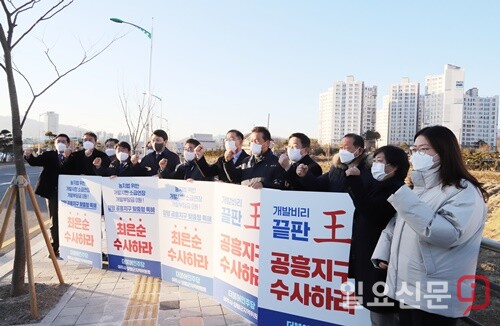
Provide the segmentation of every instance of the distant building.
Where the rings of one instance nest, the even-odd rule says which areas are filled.
[[[498,130],[499,96],[487,97],[479,97],[477,88],[472,88],[467,91],[464,96],[463,117],[462,135],[461,137],[463,146],[476,147],[479,141],[482,141],[488,144],[492,150],[496,149],[497,143]]]
[[[212,134],[206,134],[196,133],[192,135],[191,134],[190,138],[193,138],[199,141],[206,150],[212,150],[220,148],[214,139]]]
[[[401,83],[391,85],[389,90],[390,94],[384,97],[383,107],[377,115],[377,125],[376,130],[380,133],[381,137],[378,143],[381,146],[389,144],[393,144],[398,145],[404,143],[409,144],[413,144],[413,138],[417,130],[417,117],[419,93],[419,83],[411,83],[409,78],[401,78]]]
[[[52,111],[48,111],[41,115],[43,115],[43,134],[44,134],[50,131],[51,132],[57,135],[59,132],[59,114],[56,113]]]
[[[444,75],[432,75],[426,77],[425,96],[425,101],[423,110],[423,122],[422,127],[437,125],[442,125],[450,129],[461,143],[463,114],[464,98],[464,69],[447,63],[444,67]]]
[[[363,93],[363,100],[361,116],[362,121],[361,124],[361,135],[365,134],[368,131],[376,131],[376,122],[377,100],[377,86],[367,87],[369,86],[364,86]]]
[[[95,134],[97,135],[98,141],[99,142],[103,145],[106,140],[110,138],[114,138],[114,137],[113,133],[109,133],[105,131],[96,131]]]
[[[370,87],[365,87],[363,81],[355,81],[353,76],[347,76],[345,81],[338,81],[325,92],[321,93],[319,99],[319,129],[318,142],[323,145],[331,145],[338,144],[344,135],[348,133],[362,134],[368,130],[373,130],[375,123],[376,102],[377,90],[376,86]]]

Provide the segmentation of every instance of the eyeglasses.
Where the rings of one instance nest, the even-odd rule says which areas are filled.
[[[414,154],[419,153],[417,154],[423,155],[428,154],[429,151],[432,151],[432,149],[430,146],[424,145],[418,148],[415,146],[410,146],[410,154]]]

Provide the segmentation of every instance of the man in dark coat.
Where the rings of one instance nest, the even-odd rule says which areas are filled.
[[[159,129],[152,132],[151,143],[154,151],[144,156],[140,163],[142,167],[146,168],[149,176],[153,176],[159,174],[159,164],[160,160],[164,159],[168,162],[166,168],[170,173],[174,172],[176,167],[180,162],[179,156],[171,151],[167,149],[168,135],[164,130]]]
[[[92,132],[85,132],[82,138],[83,142],[83,149],[72,153],[68,158],[67,161],[62,168],[61,174],[76,175],[99,175],[103,173],[96,170],[93,163],[96,158],[100,158],[101,162],[101,167],[108,167],[111,161],[109,157],[103,152],[96,149],[95,147],[97,143],[97,135]]]
[[[309,154],[310,140],[308,136],[302,133],[293,133],[289,138],[287,149],[287,153],[282,154],[279,159],[279,163],[284,170],[285,182],[285,189],[289,190],[306,191],[305,187],[301,184],[300,179],[296,172],[297,168],[300,164],[308,165],[308,170],[313,176],[318,177],[322,174],[322,169],[320,165],[311,158]]]
[[[228,183],[230,182],[224,170],[223,164],[225,160],[224,156],[220,156],[214,164],[208,164],[208,163],[203,155],[205,151],[201,145],[195,148],[196,156],[195,163],[206,178],[214,178],[215,181],[220,181]],[[249,156],[242,148],[243,139],[244,137],[242,133],[236,129],[232,129],[227,132],[224,143],[226,152],[228,150],[234,153],[232,160],[235,166],[236,167],[240,166],[244,159]]]
[[[145,167],[143,167],[139,164],[137,156],[130,156],[131,152],[131,147],[129,143],[122,141],[115,144],[115,155],[113,155],[115,158],[108,167],[101,167],[101,159],[97,157],[94,161],[94,165],[99,173],[103,176],[111,176],[115,177],[126,176],[147,176],[148,172]]]
[[[279,164],[278,159],[272,152],[270,148],[271,136],[267,128],[259,126],[253,128],[250,138],[250,142],[252,155],[244,159],[240,166],[236,167],[232,159],[235,154],[231,151],[226,150],[223,167],[230,182],[239,183],[257,189],[266,188],[283,189],[284,185],[284,175],[283,170]]]
[[[55,137],[54,144],[55,150],[47,151],[38,156],[34,156],[31,149],[24,150],[24,159],[32,166],[42,166],[43,169],[39,177],[35,192],[38,195],[47,199],[49,212],[52,224],[50,230],[52,241],[52,246],[56,255],[59,256],[58,210],[58,178],[64,164],[71,153],[70,144],[70,138],[65,134],[60,134]]]
[[[190,138],[185,141],[183,154],[184,158],[184,162],[179,164],[176,168],[174,172],[170,172],[166,169],[167,165],[166,159],[160,160],[159,165],[160,166],[159,175],[160,178],[172,179],[189,180],[187,179],[202,181],[210,181],[212,178],[206,178],[204,174],[200,171],[198,167],[195,163],[195,148],[200,145],[200,141]]]

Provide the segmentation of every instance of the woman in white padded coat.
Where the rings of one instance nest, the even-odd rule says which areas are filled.
[[[488,195],[479,182],[466,169],[457,139],[448,128],[441,126],[432,126],[420,130],[415,136],[411,159],[413,169],[411,179],[414,186],[413,190],[403,184],[388,200],[396,210],[396,214],[381,235],[372,257],[372,261],[378,268],[388,268],[387,283],[388,296],[400,302],[400,325],[456,325],[458,318],[469,314],[469,308],[472,303],[460,299],[471,298],[478,255],[487,212],[486,203]]]

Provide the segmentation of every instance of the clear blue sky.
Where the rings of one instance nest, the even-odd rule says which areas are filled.
[[[119,93],[125,91],[131,106],[135,106],[148,87],[149,39],[133,26],[111,23],[109,17],[117,17],[149,29],[154,16],[153,47],[152,93],[163,99],[163,116],[168,119],[171,138],[178,139],[195,132],[221,134],[233,127],[247,133],[254,125],[266,125],[269,113],[271,135],[286,137],[293,132],[302,131],[315,138],[317,134],[319,93],[349,75],[379,88],[379,108],[390,84],[399,82],[402,76],[420,82],[423,93],[425,76],[443,73],[444,64],[450,63],[465,68],[465,89],[478,87],[480,96],[500,95],[500,29],[498,25],[499,1],[492,1],[269,1],[222,1],[182,0],[174,1],[86,0],[76,2],[53,19],[39,26],[16,50],[14,60],[38,90],[55,75],[43,54],[42,39],[48,44],[61,69],[81,58],[80,41],[85,48],[101,46],[117,35],[128,33],[104,54],[61,81],[37,101],[29,117],[37,121],[40,113],[50,110],[60,113],[60,123],[78,125],[90,130],[127,131],[119,102]],[[11,115],[4,77],[0,81],[0,115]],[[17,78],[18,90],[23,113],[30,97],[22,80]],[[23,30],[27,18],[18,21]]]

